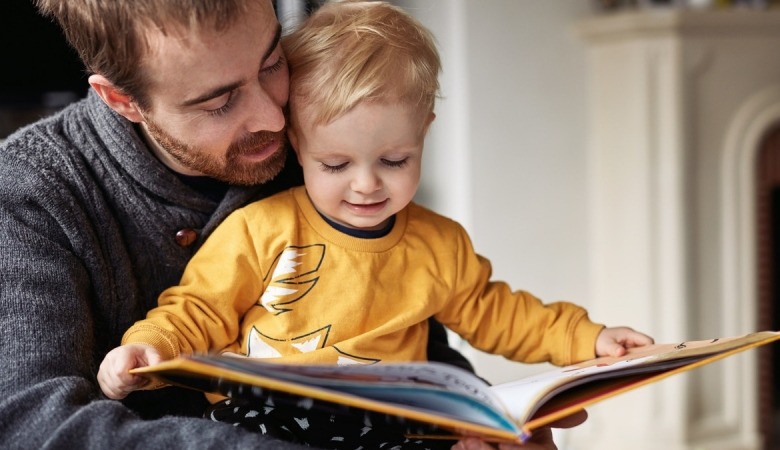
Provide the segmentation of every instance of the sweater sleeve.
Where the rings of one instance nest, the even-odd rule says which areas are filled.
[[[490,262],[474,252],[470,239],[462,228],[458,226],[457,251],[456,259],[458,266],[455,276],[452,296],[445,308],[437,317],[475,347],[489,353],[500,354],[515,361],[531,363],[548,362],[558,365],[567,365],[595,357],[595,341],[603,326],[590,321],[586,310],[570,302],[558,302],[546,304],[528,292],[520,290],[514,291],[504,282],[491,280],[492,270]]]
[[[116,343],[119,338],[102,331],[124,320],[111,309],[118,307],[105,299],[95,297],[95,282],[87,268],[95,263],[87,258],[86,246],[99,249],[88,226],[75,226],[88,208],[73,199],[74,187],[66,177],[51,176],[51,170],[32,167],[24,158],[11,156],[6,146],[13,144],[8,140],[0,150],[0,312],[0,352],[2,359],[0,376],[0,440],[6,448],[78,448],[82,449],[133,448],[205,449],[209,448],[272,449],[298,449],[303,447],[270,439],[232,426],[195,417],[203,410],[189,407],[186,417],[180,409],[177,415],[141,418],[125,404],[102,397],[95,376],[107,342]],[[171,402],[175,388],[148,393],[140,401]],[[24,148],[31,157],[45,148]],[[191,400],[203,395],[194,393],[185,397]],[[171,411],[178,405],[167,403]],[[119,291],[130,286],[115,286]]]
[[[232,213],[219,225],[189,262],[178,285],[167,289],[160,296],[158,306],[148,312],[147,317],[133,325],[124,335],[122,343],[142,343],[153,345],[166,360],[184,353],[230,350],[237,351],[241,321],[247,310],[256,305],[263,288],[263,275],[255,250],[255,245],[242,208]]]

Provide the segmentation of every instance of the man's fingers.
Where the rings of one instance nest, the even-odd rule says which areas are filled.
[[[575,427],[581,424],[587,420],[588,415],[586,410],[581,410],[571,415],[554,422],[549,425],[552,428],[570,428]]]
[[[582,424],[588,417],[586,410],[581,410],[571,415],[558,420],[545,427],[539,429],[534,432],[530,440],[523,445],[511,444],[490,444],[479,439],[475,438],[464,438],[451,448],[454,450],[557,450],[558,448],[554,442],[552,432],[552,428],[571,428]]]

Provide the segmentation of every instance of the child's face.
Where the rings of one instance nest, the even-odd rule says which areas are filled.
[[[379,229],[385,225],[390,217],[406,206],[412,199],[419,185],[422,154],[425,134],[434,114],[398,103],[362,102],[345,114],[327,124],[314,126],[307,122],[305,111],[298,122],[300,129],[290,130],[290,138],[303,169],[307,192],[318,211],[337,223],[356,229]]]

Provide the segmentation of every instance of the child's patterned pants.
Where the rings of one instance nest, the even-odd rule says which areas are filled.
[[[433,450],[450,449],[455,442],[450,440],[429,440],[407,439],[405,434],[419,434],[423,432],[431,432],[431,426],[422,426],[417,429],[415,424],[396,417],[383,414],[355,410],[345,406],[309,399],[292,398],[282,394],[269,395],[265,401],[252,402],[239,399],[230,399],[211,405],[204,415],[212,420],[230,423],[277,438],[323,448],[346,450],[373,450],[428,449]],[[440,435],[447,433],[439,430]]]

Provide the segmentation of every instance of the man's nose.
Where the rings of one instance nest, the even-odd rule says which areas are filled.
[[[257,85],[251,92],[251,106],[248,113],[247,124],[247,131],[251,133],[262,131],[279,131],[284,129],[286,120],[282,107],[262,85]]]

